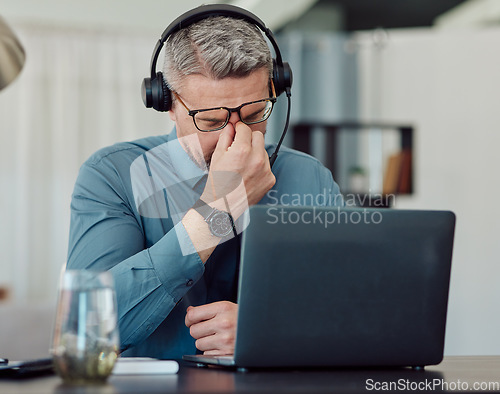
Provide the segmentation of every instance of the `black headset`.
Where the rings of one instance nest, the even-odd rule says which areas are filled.
[[[285,125],[282,134],[273,154],[270,156],[270,162],[271,168],[274,163],[278,155],[279,150],[287,131],[289,123],[291,108],[291,88],[293,80],[292,70],[287,62],[283,62],[281,54],[275,38],[270,29],[266,27],[263,21],[250,12],[237,6],[220,4],[213,4],[200,6],[183,14],[173,21],[165,30],[162,34],[155,47],[151,60],[150,70],[151,76],[143,79],[141,90],[143,102],[147,108],[153,108],[158,111],[163,112],[170,111],[172,104],[172,94],[165,81],[161,72],[156,72],[156,65],[160,51],[168,37],[174,33],[197,22],[212,16],[225,16],[244,20],[258,27],[266,36],[273,46],[276,56],[273,60],[273,74],[272,78],[277,97],[286,91],[288,102],[288,107]]]
[[[237,6],[218,4],[200,6],[183,14],[173,21],[165,30],[156,45],[151,60],[151,76],[143,79],[142,88],[142,96],[144,103],[147,108],[153,108],[158,111],[165,112],[171,109],[172,101],[171,92],[164,80],[162,73],[156,71],[156,65],[158,57],[163,45],[170,35],[201,20],[205,19],[212,16],[224,16],[242,19],[257,26],[264,33],[271,43],[275,51],[276,57],[273,61],[273,81],[277,97],[291,87],[293,78],[291,69],[288,63],[282,61],[281,54],[273,33],[265,25],[263,21],[250,12]]]

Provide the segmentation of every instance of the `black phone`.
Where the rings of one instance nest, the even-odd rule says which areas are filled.
[[[0,363],[0,378],[24,378],[44,375],[53,374],[54,370],[53,362],[52,358],[46,358],[42,359],[14,362],[10,362],[6,359],[0,359],[4,361],[3,363]]]

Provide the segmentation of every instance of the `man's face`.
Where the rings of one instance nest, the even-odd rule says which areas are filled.
[[[190,75],[184,78],[182,86],[177,93],[188,108],[192,110],[220,107],[234,108],[244,103],[269,97],[269,79],[268,70],[260,69],[246,77],[238,78],[225,78],[221,80],[216,80],[200,75]],[[205,162],[209,164],[222,130],[207,132],[202,132],[197,129],[192,118],[181,103],[174,101],[173,107],[169,113],[171,118],[176,124],[178,138],[197,133]],[[248,126],[254,131],[261,131],[264,135],[267,121]],[[226,127],[233,127],[240,120],[237,112],[233,112]],[[199,155],[194,152],[188,152],[195,156]]]

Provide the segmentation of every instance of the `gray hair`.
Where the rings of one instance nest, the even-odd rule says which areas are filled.
[[[176,91],[182,84],[183,77],[193,74],[200,74],[218,80],[227,77],[244,77],[256,70],[264,68],[268,70],[270,77],[272,76],[272,64],[271,53],[262,33],[258,27],[246,21],[228,17],[216,16],[207,18],[180,30],[169,37],[165,43],[165,55],[164,74],[167,84],[171,90]]]

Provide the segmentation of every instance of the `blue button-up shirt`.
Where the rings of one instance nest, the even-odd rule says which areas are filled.
[[[203,264],[180,220],[184,214],[195,202],[203,190],[207,171],[195,163],[181,146],[174,131],[168,135],[151,137],[127,143],[121,143],[99,150],[82,165],[75,185],[71,206],[71,223],[67,269],[110,270],[114,275],[118,307],[118,316],[122,350],[124,356],[147,356],[159,358],[180,358],[185,354],[196,353],[194,342],[184,322],[187,307],[225,300],[236,302],[239,255],[239,236],[217,246],[208,260]],[[258,204],[303,205],[342,205],[342,198],[329,170],[309,155],[282,147],[272,170],[277,182]],[[269,155],[274,151],[275,146],[271,145],[265,147]]]

